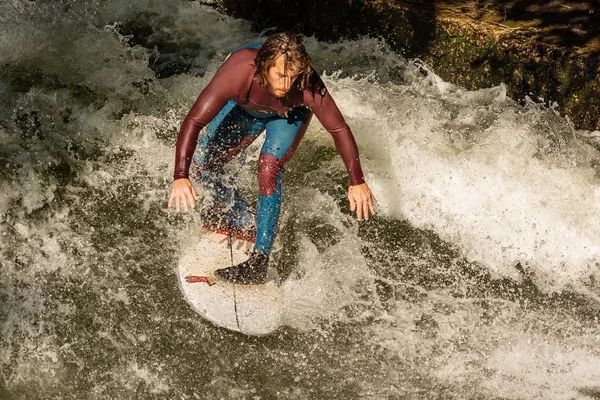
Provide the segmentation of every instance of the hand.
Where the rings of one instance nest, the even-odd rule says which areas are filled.
[[[189,179],[185,178],[181,178],[173,181],[171,195],[168,204],[169,209],[174,202],[175,204],[176,212],[180,212],[180,205],[183,204],[183,208],[185,212],[188,212],[188,204],[193,208],[195,208],[195,201],[200,200],[196,192]]]
[[[372,216],[375,213],[374,206],[377,202],[366,182],[362,184],[350,186],[348,190],[348,198],[350,205],[350,209],[353,213],[356,209],[357,218],[360,222],[364,217],[365,221],[369,219],[369,210]]]

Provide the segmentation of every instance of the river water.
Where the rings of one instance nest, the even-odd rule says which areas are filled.
[[[211,5],[180,1],[45,1],[6,0],[0,4],[0,275],[0,399],[600,399],[600,151],[590,144],[600,133],[577,130],[545,99],[510,100],[503,85],[472,92],[445,82],[419,60],[405,60],[375,38],[329,44],[306,37],[309,52],[357,138],[367,179],[379,201],[377,217],[359,224],[349,213],[345,198],[348,177],[327,133],[315,119],[284,177],[285,205],[272,261],[283,279],[286,324],[273,335],[257,339],[218,328],[197,316],[184,301],[174,273],[183,242],[201,222],[198,213],[179,214],[167,209],[177,129],[192,103],[230,50],[265,38],[247,23],[218,13]],[[238,176],[249,197],[255,197],[256,146]]]

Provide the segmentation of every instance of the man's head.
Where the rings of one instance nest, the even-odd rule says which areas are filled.
[[[270,36],[264,43],[259,50],[255,60],[256,71],[255,78],[262,86],[268,88],[271,93],[277,97],[284,97],[296,81],[301,90],[307,86],[311,71],[311,60],[307,53],[305,48],[297,36],[289,32],[281,32]]]

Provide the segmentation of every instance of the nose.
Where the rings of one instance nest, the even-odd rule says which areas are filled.
[[[285,76],[283,79],[283,89],[288,90],[291,88],[292,80],[290,76]]]

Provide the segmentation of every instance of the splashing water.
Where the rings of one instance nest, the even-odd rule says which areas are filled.
[[[419,60],[408,61],[390,51],[383,41],[368,38],[329,44],[306,37],[305,45],[356,136],[366,177],[380,203],[377,216],[367,223],[354,221],[346,204],[347,177],[329,136],[315,119],[286,173],[284,210],[273,259],[284,279],[285,326],[270,338],[251,338],[213,327],[189,309],[178,289],[175,273],[181,238],[201,221],[196,213],[180,215],[166,209],[177,130],[188,109],[231,49],[264,39],[245,23],[194,2],[75,2],[8,1],[0,5],[0,114],[0,238],[0,399],[319,398],[490,398],[597,398],[600,394],[599,314],[600,242],[600,154],[588,141],[595,133],[575,130],[554,108],[528,100],[522,106],[507,98],[504,85],[471,92],[445,82]],[[238,178],[249,197],[256,196],[256,144]]]

